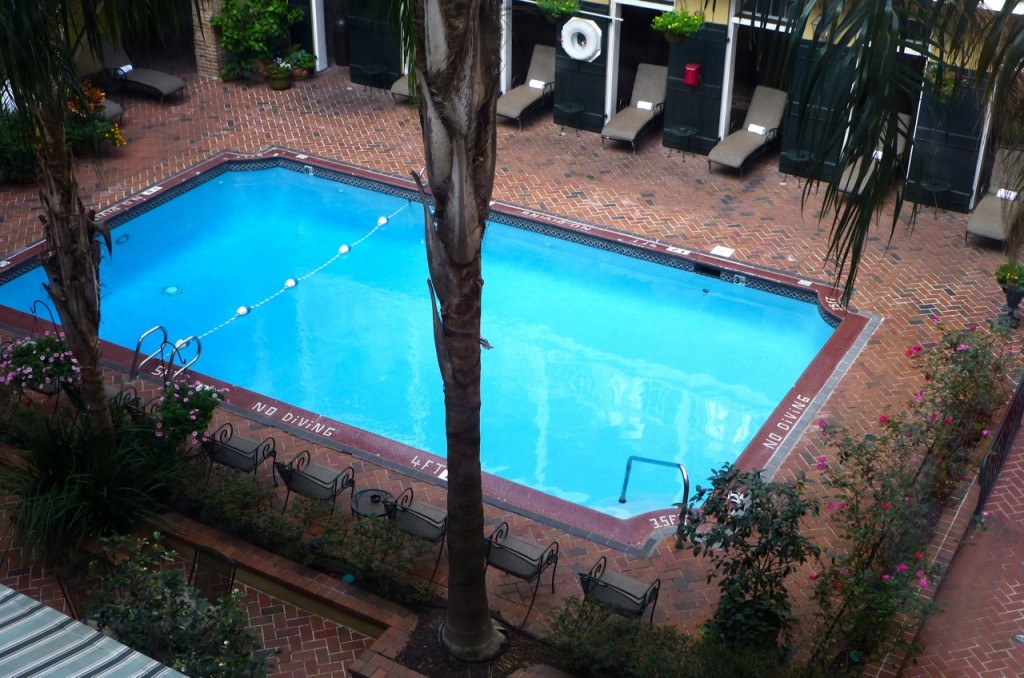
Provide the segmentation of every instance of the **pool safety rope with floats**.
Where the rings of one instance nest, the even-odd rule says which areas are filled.
[[[369,238],[379,229],[384,226],[393,218],[408,207],[409,202],[388,215],[379,217],[375,226],[368,232],[351,244],[342,244],[335,255],[322,264],[311,271],[297,278],[288,278],[284,283],[282,288],[260,301],[248,306],[243,305],[238,308],[233,316],[197,337],[203,339],[233,322],[239,318],[248,315],[254,310],[267,303],[284,292],[297,286],[299,282],[309,279],[333,263]]]

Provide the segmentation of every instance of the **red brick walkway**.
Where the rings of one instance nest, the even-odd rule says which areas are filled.
[[[829,225],[817,223],[818,198],[811,194],[807,208],[801,211],[799,182],[779,173],[775,156],[762,157],[741,179],[722,169],[710,174],[704,158],[674,153],[669,158],[654,134],[643,139],[635,156],[620,146],[603,149],[597,134],[561,134],[547,113],[529,119],[521,133],[515,125],[499,125],[496,199],[707,251],[720,244],[734,249],[737,260],[810,279],[829,280],[835,269],[824,257]],[[184,71],[190,85],[183,99],[160,104],[130,95],[123,99],[128,146],[101,159],[80,161],[80,179],[87,203],[102,208],[222,150],[254,151],[275,144],[404,176],[423,165],[417,117],[411,108],[394,106],[388,93],[350,84],[345,70],[335,68],[286,92],[201,79]],[[1002,303],[991,273],[1003,260],[998,246],[963,239],[965,215],[923,209],[911,234],[903,216],[890,242],[887,229],[892,209],[883,209],[876,231],[867,244],[854,306],[883,320],[817,416],[854,425],[875,420],[883,408],[899,409],[916,387],[918,378],[902,357],[905,346],[930,340],[935,330],[927,319],[934,313],[954,325],[994,318]],[[1023,546],[1015,523],[1024,507],[1014,458],[1004,473],[1004,487],[993,496],[989,531],[977,534],[958,561],[939,598],[949,600],[950,612],[929,623],[923,636],[926,649],[913,675],[1018,674],[1013,659],[1024,652],[1009,641],[1024,611],[1018,567]],[[488,507],[488,522],[509,519],[514,533],[561,542],[563,556],[554,595],[542,587],[529,627],[540,631],[546,614],[566,596],[580,595],[574,573],[606,554],[611,567],[640,578],[663,578],[657,621],[689,628],[706,617],[714,595],[692,557],[664,541],[650,558],[630,558],[589,541]],[[275,632],[312,644],[290,650],[309,664],[283,667],[295,675],[318,675],[309,666],[321,666],[322,675],[346,675],[338,666],[347,658],[345,632],[286,608],[281,614],[295,614]],[[0,186],[0,250],[9,254],[39,238],[36,187]],[[47,601],[60,601],[50,570],[4,566],[0,580]],[[521,619],[528,597],[524,584],[490,574],[492,604],[514,623]],[[821,451],[818,436],[805,436],[778,473],[784,479],[804,467]],[[391,490],[413,483],[407,477],[357,461],[359,477]],[[417,496],[443,506],[443,489],[417,482]],[[281,435],[285,458],[307,445]],[[829,527],[817,524],[813,530],[827,544]],[[313,646],[340,650],[321,658]],[[968,581],[957,584],[960,571]]]

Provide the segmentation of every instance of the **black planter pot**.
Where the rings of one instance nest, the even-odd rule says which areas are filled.
[[[1006,300],[1006,304],[1003,309],[1004,315],[1000,317],[1000,321],[1007,326],[1016,328],[1019,323],[1016,313],[1024,297],[1024,291],[1004,285],[1002,285]]]

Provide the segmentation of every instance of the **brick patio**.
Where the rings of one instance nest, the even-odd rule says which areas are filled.
[[[561,132],[546,113],[529,120],[521,133],[515,125],[499,124],[495,199],[707,252],[717,245],[731,247],[740,261],[809,279],[830,281],[833,265],[823,260],[829,225],[817,222],[818,199],[811,194],[806,210],[800,208],[801,185],[778,172],[776,156],[762,157],[741,181],[735,173],[718,170],[711,174],[703,157],[666,152],[655,135],[644,137],[634,157],[626,146],[603,149],[597,134]],[[225,149],[253,152],[273,144],[402,176],[424,165],[415,110],[394,105],[389,94],[349,83],[346,69],[334,68],[285,92],[202,79],[186,68],[178,72],[190,82],[183,98],[161,104],[128,95],[123,100],[128,147],[80,164],[79,176],[87,204],[102,208]],[[999,247],[962,239],[967,215],[922,209],[911,235],[904,216],[890,242],[887,234],[892,208],[882,210],[878,227],[865,248],[864,265],[852,306],[883,321],[817,417],[856,424],[872,421],[887,407],[899,409],[917,385],[918,377],[902,358],[906,345],[928,342],[935,331],[928,319],[933,313],[954,325],[994,318],[1003,303],[991,272],[1003,261]],[[925,652],[905,675],[1018,675],[1024,672],[1024,648],[1011,643],[1010,636],[1024,630],[1024,587],[1019,567],[1024,551],[1019,522],[1023,508],[1024,470],[1018,449],[1008,462],[989,506],[988,530],[975,532],[959,554],[938,595],[949,611],[928,621],[922,635]],[[555,595],[543,586],[527,628],[540,631],[546,614],[566,596],[580,595],[575,573],[607,554],[610,567],[643,579],[663,578],[657,621],[690,629],[708,615],[715,594],[692,557],[663,541],[649,559],[629,557],[578,537],[487,507],[488,524],[509,520],[514,534],[528,534],[539,541],[558,539],[563,547]],[[247,589],[247,604],[267,617],[259,623],[268,645],[286,648],[279,675],[347,675],[344,668],[371,640],[315,615]],[[9,254],[39,239],[36,187],[0,186],[0,249]],[[0,581],[61,608],[62,600],[50,568],[14,548],[0,567]],[[444,490],[363,461],[355,462],[359,479],[390,490],[415,484],[418,498],[443,506]],[[530,596],[526,584],[489,573],[492,606],[514,624],[521,619]],[[784,463],[778,477],[789,477],[819,454],[820,439],[808,434]],[[309,444],[252,421],[245,426],[277,437],[285,459]],[[829,527],[815,526],[814,533],[827,542]],[[317,450],[318,457],[327,460],[336,452]],[[237,416],[220,412],[216,424]],[[445,564],[437,579],[444,585]]]

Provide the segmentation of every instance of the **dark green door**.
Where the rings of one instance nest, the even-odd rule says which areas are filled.
[[[401,75],[400,35],[397,20],[393,20],[391,14],[391,3],[384,3],[377,0],[348,0],[349,17],[348,21],[350,60],[350,78],[353,83],[383,88],[389,88]]]
[[[607,58],[607,33],[608,21],[598,17],[589,15],[583,18],[594,21],[601,28],[601,54],[592,62],[576,60],[568,56],[562,47],[556,48],[556,81],[554,97],[554,122],[559,125],[600,133],[605,123],[604,107],[605,82]]]
[[[969,212],[974,188],[974,175],[982,149],[983,112],[981,88],[963,86],[952,101],[938,101],[932,93],[927,91],[922,95],[910,164],[906,182],[906,198],[911,201],[964,213]],[[974,74],[966,74],[960,82],[971,82]]]
[[[662,146],[705,154],[717,143],[721,109],[726,43],[726,25],[706,24],[701,30],[682,43],[672,45],[669,53],[668,76]],[[694,87],[684,83],[684,75],[687,64],[698,64],[701,68],[700,84]],[[685,128],[697,129],[692,135],[678,133]]]
[[[839,92],[848,90],[851,85],[850,72],[832,74],[823,90],[813,101],[804,101],[803,89],[813,60],[812,40],[803,40],[798,49],[789,94],[789,101],[783,123],[779,169],[785,174],[800,176],[812,176],[822,179],[832,176],[844,138],[845,129],[830,129],[827,123],[831,111],[830,102],[843,99]],[[821,158],[809,158],[809,149],[828,148],[828,152]]]

